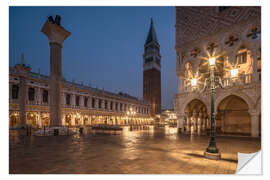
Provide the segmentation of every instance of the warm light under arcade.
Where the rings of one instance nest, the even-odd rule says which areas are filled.
[[[236,77],[238,73],[238,69],[233,69],[230,71],[231,77],[235,78],[233,77]]]
[[[211,66],[215,65],[216,58],[215,57],[211,57],[210,59],[209,57],[209,65]]]

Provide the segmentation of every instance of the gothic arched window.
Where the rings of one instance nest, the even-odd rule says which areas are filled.
[[[79,106],[80,102],[80,96],[76,96],[76,106]]]
[[[48,91],[47,90],[43,90],[43,101],[44,103],[48,103]]]
[[[95,100],[96,99],[92,98],[92,108],[95,108]]]
[[[98,104],[99,104],[99,108],[103,107],[101,106],[102,102],[102,101],[100,98]]]
[[[120,103],[120,111],[122,111],[122,103]]]
[[[115,109],[118,110],[118,103],[116,101],[115,105]]]
[[[66,97],[66,104],[69,105],[70,105],[70,94],[67,94]]]
[[[236,61],[236,64],[245,64],[247,61],[247,49],[243,46],[241,47],[240,48],[237,53],[235,61]]]
[[[107,109],[107,103],[109,102],[105,101],[105,109]]]
[[[12,99],[18,99],[19,87],[18,85],[12,85]]]
[[[86,96],[84,99],[84,106],[87,107],[88,105],[88,98]]]
[[[33,88],[29,88],[28,91],[28,97],[29,101],[34,101],[35,99],[35,89]]]
[[[110,105],[110,110],[114,109],[113,108],[113,102],[111,102]]]

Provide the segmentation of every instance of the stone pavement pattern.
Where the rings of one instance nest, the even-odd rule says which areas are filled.
[[[217,145],[220,150],[222,155],[222,159],[217,161],[204,158],[203,154],[208,144],[208,138],[205,136],[187,136],[174,133],[172,129],[148,131],[125,132],[120,135],[99,134],[86,132],[82,135],[50,137],[21,137],[16,135],[16,132],[10,132],[10,137],[9,170],[11,174],[78,174],[234,174],[237,168],[237,152],[248,153],[252,153],[260,150],[260,139],[237,137],[217,137]]]

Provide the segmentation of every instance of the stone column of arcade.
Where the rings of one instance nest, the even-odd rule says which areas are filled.
[[[190,124],[191,124],[190,120],[190,116],[189,112],[186,112],[186,130],[187,134],[190,134]]]
[[[197,113],[194,109],[191,119],[191,134],[197,134]]]
[[[204,111],[202,114],[202,132],[205,133],[206,127],[206,114]]]
[[[202,125],[202,112],[199,112],[199,114],[197,120],[197,134],[200,135],[201,135]]]
[[[61,17],[57,15],[56,14],[56,18],[54,19],[50,16],[46,22],[45,23],[41,31],[43,33],[46,35],[49,41],[50,49],[50,126],[54,129],[60,126],[61,126],[61,95],[62,73],[62,45],[64,41],[70,34],[70,32],[66,31],[60,24]]]

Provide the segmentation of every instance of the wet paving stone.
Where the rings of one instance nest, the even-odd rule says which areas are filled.
[[[33,137],[20,136],[15,132],[10,131],[9,162],[9,170],[10,174],[234,174],[237,168],[237,152],[248,153],[253,153],[259,151],[261,144],[259,138],[239,137],[216,137],[217,144],[222,156],[222,160],[211,160],[204,158],[203,154],[209,142],[207,136],[190,136],[177,134],[170,131],[160,128],[149,131],[126,131],[119,135],[99,134],[89,131],[81,135],[49,137]]]

